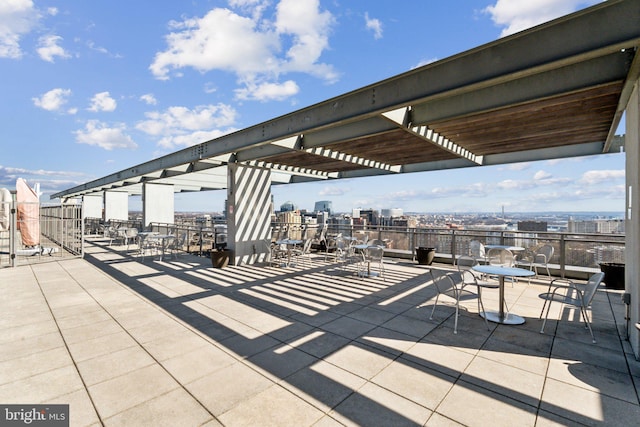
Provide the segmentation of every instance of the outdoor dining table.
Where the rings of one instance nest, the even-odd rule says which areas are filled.
[[[358,275],[364,277],[374,277],[378,276],[378,272],[372,272],[370,268],[371,262],[364,255],[364,251],[369,247],[374,246],[369,244],[363,243],[365,244],[358,244],[351,246],[358,252],[363,255],[363,262],[367,262],[367,272],[358,270]]]
[[[165,251],[168,245],[171,240],[175,239],[176,235],[164,234],[150,234],[145,238],[150,239],[159,240],[161,243],[161,247],[160,245],[161,250],[160,254],[159,261],[162,261]]]
[[[504,297],[504,289],[505,277],[522,277],[533,276],[534,272],[525,269],[513,267],[506,267],[494,265],[476,265],[471,268],[480,273],[498,276],[499,282],[499,312],[489,311],[485,311],[484,316],[487,320],[497,323],[511,325],[517,325],[525,323],[525,319],[522,317],[509,312],[505,314],[504,309],[505,302]]]
[[[299,245],[303,243],[303,240],[297,239],[282,239],[276,241],[277,246],[278,245],[285,245],[287,249],[287,267],[292,265],[291,263],[291,259],[292,251]]]
[[[518,252],[523,251],[526,249],[523,247],[512,245],[500,245],[488,244],[490,245],[485,245],[485,249],[504,249],[508,250],[512,252]]]

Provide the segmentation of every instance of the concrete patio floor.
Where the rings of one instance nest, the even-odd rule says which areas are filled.
[[[457,335],[453,334],[454,308],[449,300],[438,304],[433,321],[428,319],[436,296],[426,267],[405,261],[386,259],[386,278],[358,278],[353,269],[344,270],[316,255],[311,265],[288,268],[249,266],[212,269],[210,260],[187,255],[157,261],[147,257],[144,263],[122,247],[109,247],[104,239],[88,242],[86,258],[0,269],[0,404],[69,404],[71,426],[220,426],[340,426],[465,425],[470,426],[639,425],[640,362],[636,361],[625,338],[624,308],[618,291],[600,289],[593,304],[595,345],[576,312],[555,305],[544,334],[539,334],[542,300],[537,296],[546,290],[544,283],[521,281],[505,289],[510,310],[526,318],[524,326],[491,325],[488,331],[473,301],[460,316]],[[486,309],[497,308],[497,290],[482,293]]]

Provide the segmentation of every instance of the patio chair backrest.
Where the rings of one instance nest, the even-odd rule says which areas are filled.
[[[513,267],[515,263],[515,258],[512,252],[506,249],[500,248],[493,248],[488,251],[487,256],[490,265],[498,265],[506,267]]]
[[[485,259],[486,253],[484,245],[479,241],[475,240],[474,240],[470,242],[469,247],[469,251],[471,256],[477,259]]]
[[[369,245],[374,246],[378,246],[383,247],[385,246],[383,241],[379,239],[374,239],[372,240],[367,242]]]
[[[464,255],[459,257],[456,261],[456,265],[457,265],[459,271],[466,270],[464,271],[469,270],[474,266],[478,264],[478,263],[477,259],[471,256],[468,256]]]
[[[433,283],[435,286],[438,293],[442,294],[447,293],[454,289],[455,287],[454,281],[448,276],[449,272],[444,270],[435,269],[431,269],[430,271],[432,278]]]
[[[585,286],[584,297],[583,295],[585,307],[590,306],[592,301],[599,286],[604,278],[604,272],[599,272],[592,275]]]
[[[536,263],[540,263],[544,264],[550,262],[551,258],[553,257],[554,251],[555,250],[553,246],[549,245],[544,245],[536,251],[536,253],[534,257],[534,262]]]
[[[381,262],[383,258],[384,250],[382,247],[378,246],[368,246],[366,249],[365,255],[365,259],[369,260],[373,262]]]

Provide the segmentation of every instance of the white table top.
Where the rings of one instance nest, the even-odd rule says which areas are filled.
[[[535,272],[525,269],[513,267],[504,267],[496,265],[477,265],[472,267],[473,270],[481,273],[498,275],[507,276],[522,277],[531,276],[535,275]]]
[[[487,249],[505,249],[511,251],[524,251],[525,248],[523,247],[507,245],[485,245],[486,250]]]
[[[284,239],[276,241],[276,244],[295,245],[297,245],[303,243],[303,241],[298,239]]]

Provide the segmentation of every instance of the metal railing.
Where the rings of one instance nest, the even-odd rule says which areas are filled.
[[[59,260],[63,258],[73,258],[83,256],[83,225],[81,205],[74,205],[44,204],[37,202],[18,202],[14,200],[5,202],[1,206],[4,212],[8,212],[8,218],[3,219],[3,225],[0,229],[0,267],[13,267],[29,264]],[[28,215],[19,213],[28,211]]]
[[[438,259],[444,262],[451,262],[459,256],[470,254],[470,243],[475,240],[485,245],[491,244],[517,246],[525,249],[517,256],[522,260],[529,258],[543,245],[550,245],[554,247],[554,254],[549,263],[559,276],[563,277],[568,270],[579,270],[589,272],[599,270],[600,263],[625,263],[625,234],[610,234],[501,230],[479,229],[417,228],[379,226],[367,227],[339,224],[327,224],[326,234],[330,236],[341,233],[345,236],[359,238],[378,239],[384,241],[386,254],[415,258],[417,247],[427,247],[434,248]],[[319,235],[321,229],[314,225],[307,225],[279,223],[272,223],[272,235],[277,238],[295,233],[312,238]]]
[[[54,206],[40,206],[40,212],[41,234],[50,242],[55,244],[72,254],[81,256],[83,253],[83,237],[84,233],[83,229],[82,212],[81,206],[77,205],[56,205]]]
[[[321,234],[329,236],[341,233],[345,236],[371,240],[378,239],[384,241],[386,255],[415,259],[417,247],[434,247],[438,261],[452,263],[458,256],[470,254],[470,243],[475,240],[485,245],[496,244],[518,246],[525,249],[517,256],[522,260],[532,256],[542,245],[550,245],[554,247],[554,254],[549,263],[552,270],[559,276],[564,277],[568,270],[575,271],[592,272],[598,270],[601,263],[625,263],[625,234],[607,234],[478,229],[416,228],[381,226],[353,226],[342,224],[327,224],[325,232],[316,224],[287,223],[273,222],[271,226],[272,241],[287,237],[292,238],[311,238],[316,240],[316,248],[322,245]],[[208,226],[161,223],[152,223],[144,229],[140,221],[111,221],[109,225],[132,227],[165,234],[178,234],[186,233],[184,251],[200,255],[208,256],[211,250],[226,246],[226,229],[218,228],[221,224]],[[86,233],[99,232],[105,227],[102,221],[95,218],[86,218],[85,223]]]

